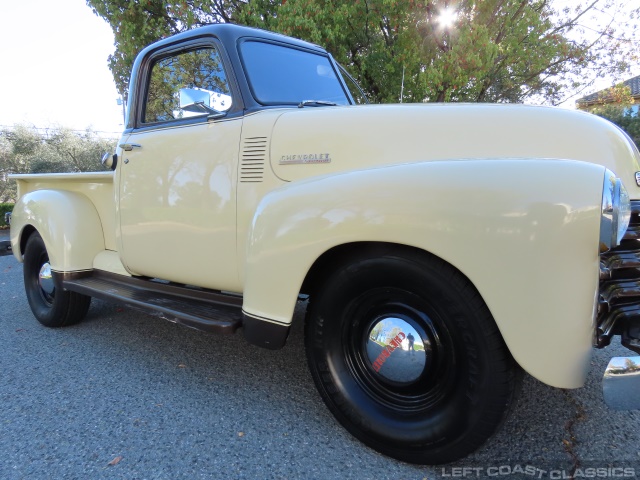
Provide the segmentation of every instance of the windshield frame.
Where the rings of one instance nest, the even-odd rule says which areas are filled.
[[[343,65],[339,63],[332,59],[334,63],[338,68],[338,70],[341,76],[342,83],[347,86],[351,99],[353,105],[360,105],[361,103],[356,100],[348,86],[348,80],[355,86],[359,94],[364,100],[363,106],[371,103],[368,97],[360,85],[350,73],[346,69]]]
[[[271,106],[298,106],[304,101],[329,100],[320,95],[319,98],[302,98],[295,100],[288,101],[282,100],[270,100],[261,98],[256,92],[254,85],[255,79],[255,72],[252,73],[247,67],[246,57],[243,51],[243,47],[247,42],[256,43],[269,44],[301,52],[323,58],[327,61],[328,66],[330,67],[344,97],[346,103],[337,105],[354,105],[356,103],[347,87],[337,64],[330,54],[324,51],[313,50],[304,48],[290,43],[274,41],[275,40],[253,37],[246,37],[239,39],[237,46],[238,57],[242,66],[247,85],[252,97],[257,104],[268,107]]]

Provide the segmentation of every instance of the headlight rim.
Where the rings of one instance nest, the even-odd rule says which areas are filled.
[[[604,177],[601,211],[600,244],[600,248],[601,252],[607,251],[620,245],[623,238],[629,225],[631,209],[629,196],[625,187],[621,180],[611,170],[606,169]]]

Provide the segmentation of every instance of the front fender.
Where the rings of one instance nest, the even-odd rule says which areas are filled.
[[[338,174],[291,183],[265,196],[255,214],[248,242],[244,310],[247,315],[279,324],[289,325],[302,282],[316,259],[333,247],[354,242],[386,242],[416,247],[442,258],[461,271],[476,287],[491,311],[507,345],[517,362],[533,376],[550,385],[567,388],[580,387],[584,381],[591,351],[599,270],[599,237],[604,167],[577,161],[553,160],[502,159],[413,163]]]
[[[92,268],[94,256],[106,249],[102,226],[98,212],[88,197],[80,193],[50,189],[28,192],[19,199],[13,210],[11,222],[11,238],[13,254],[19,261],[23,260],[22,242],[23,236],[30,226],[36,229],[42,237],[48,252],[50,263],[53,270],[63,272],[87,270]]]

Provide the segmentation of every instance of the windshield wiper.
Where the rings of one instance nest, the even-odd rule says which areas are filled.
[[[298,106],[298,108],[302,108],[306,106],[312,106],[316,107],[321,106],[337,106],[337,103],[332,102],[323,100],[303,100]]]

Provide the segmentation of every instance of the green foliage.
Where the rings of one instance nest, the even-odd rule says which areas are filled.
[[[560,34],[551,34],[557,27],[551,19],[553,12],[546,3],[516,0],[487,0],[482,2],[467,0],[459,3],[455,26],[445,28],[439,21],[441,11],[435,4],[428,8],[426,17],[418,21],[418,27],[422,40],[422,58],[431,60],[429,69],[424,63],[420,66],[425,72],[423,77],[428,89],[428,98],[435,101],[520,102],[534,92],[542,92],[549,87],[546,77],[563,73],[557,66],[569,66],[574,55],[567,38]],[[547,92],[547,97],[553,98],[553,93]]]
[[[120,92],[126,92],[130,70],[136,54],[146,45],[161,38],[210,22],[236,22],[280,32],[325,46],[351,73],[375,102],[397,102],[402,89],[404,101],[520,102],[530,100],[554,104],[590,85],[595,79],[604,75],[622,74],[630,63],[638,61],[638,46],[633,36],[640,8],[627,13],[625,0],[577,0],[573,2],[558,2],[551,0],[358,0],[86,0],[94,12],[108,21],[114,30],[116,51],[108,60]],[[449,7],[452,23],[444,24],[442,15]]]
[[[593,113],[610,121],[622,128],[631,138],[640,149],[640,116],[637,109],[633,109],[632,106],[610,105],[606,105],[592,110]]]
[[[129,77],[136,56],[144,47],[158,40],[189,29],[209,23],[222,22],[230,22],[232,13],[238,10],[244,2],[240,0],[98,0],[87,0],[87,5],[99,16],[105,19],[112,27],[114,34],[115,52],[109,56],[108,62],[118,89],[125,97],[128,91]]]
[[[634,102],[631,92],[630,86],[623,83],[620,83],[600,92],[596,100],[585,103],[584,101],[579,103],[578,107],[581,107],[588,110],[597,110],[607,106],[612,106],[616,108],[621,107],[626,107],[631,106]]]
[[[8,227],[9,226],[5,223],[4,218],[5,213],[10,212],[12,211],[14,207],[14,203],[0,203],[0,229]]]
[[[104,170],[100,162],[102,154],[113,151],[115,147],[115,140],[100,138],[90,129],[79,135],[71,130],[59,127],[50,130],[44,135],[39,133],[35,128],[24,125],[16,125],[12,128],[5,128],[0,131],[0,202],[15,201],[16,189],[16,183],[8,178],[10,174],[33,173],[51,173],[74,172]]]
[[[631,90],[629,86],[621,83],[601,92],[598,98],[593,105],[583,107],[592,113],[602,117],[621,127],[632,139],[636,145],[640,148],[640,117],[639,113],[640,105],[634,104],[634,100],[631,94]]]

